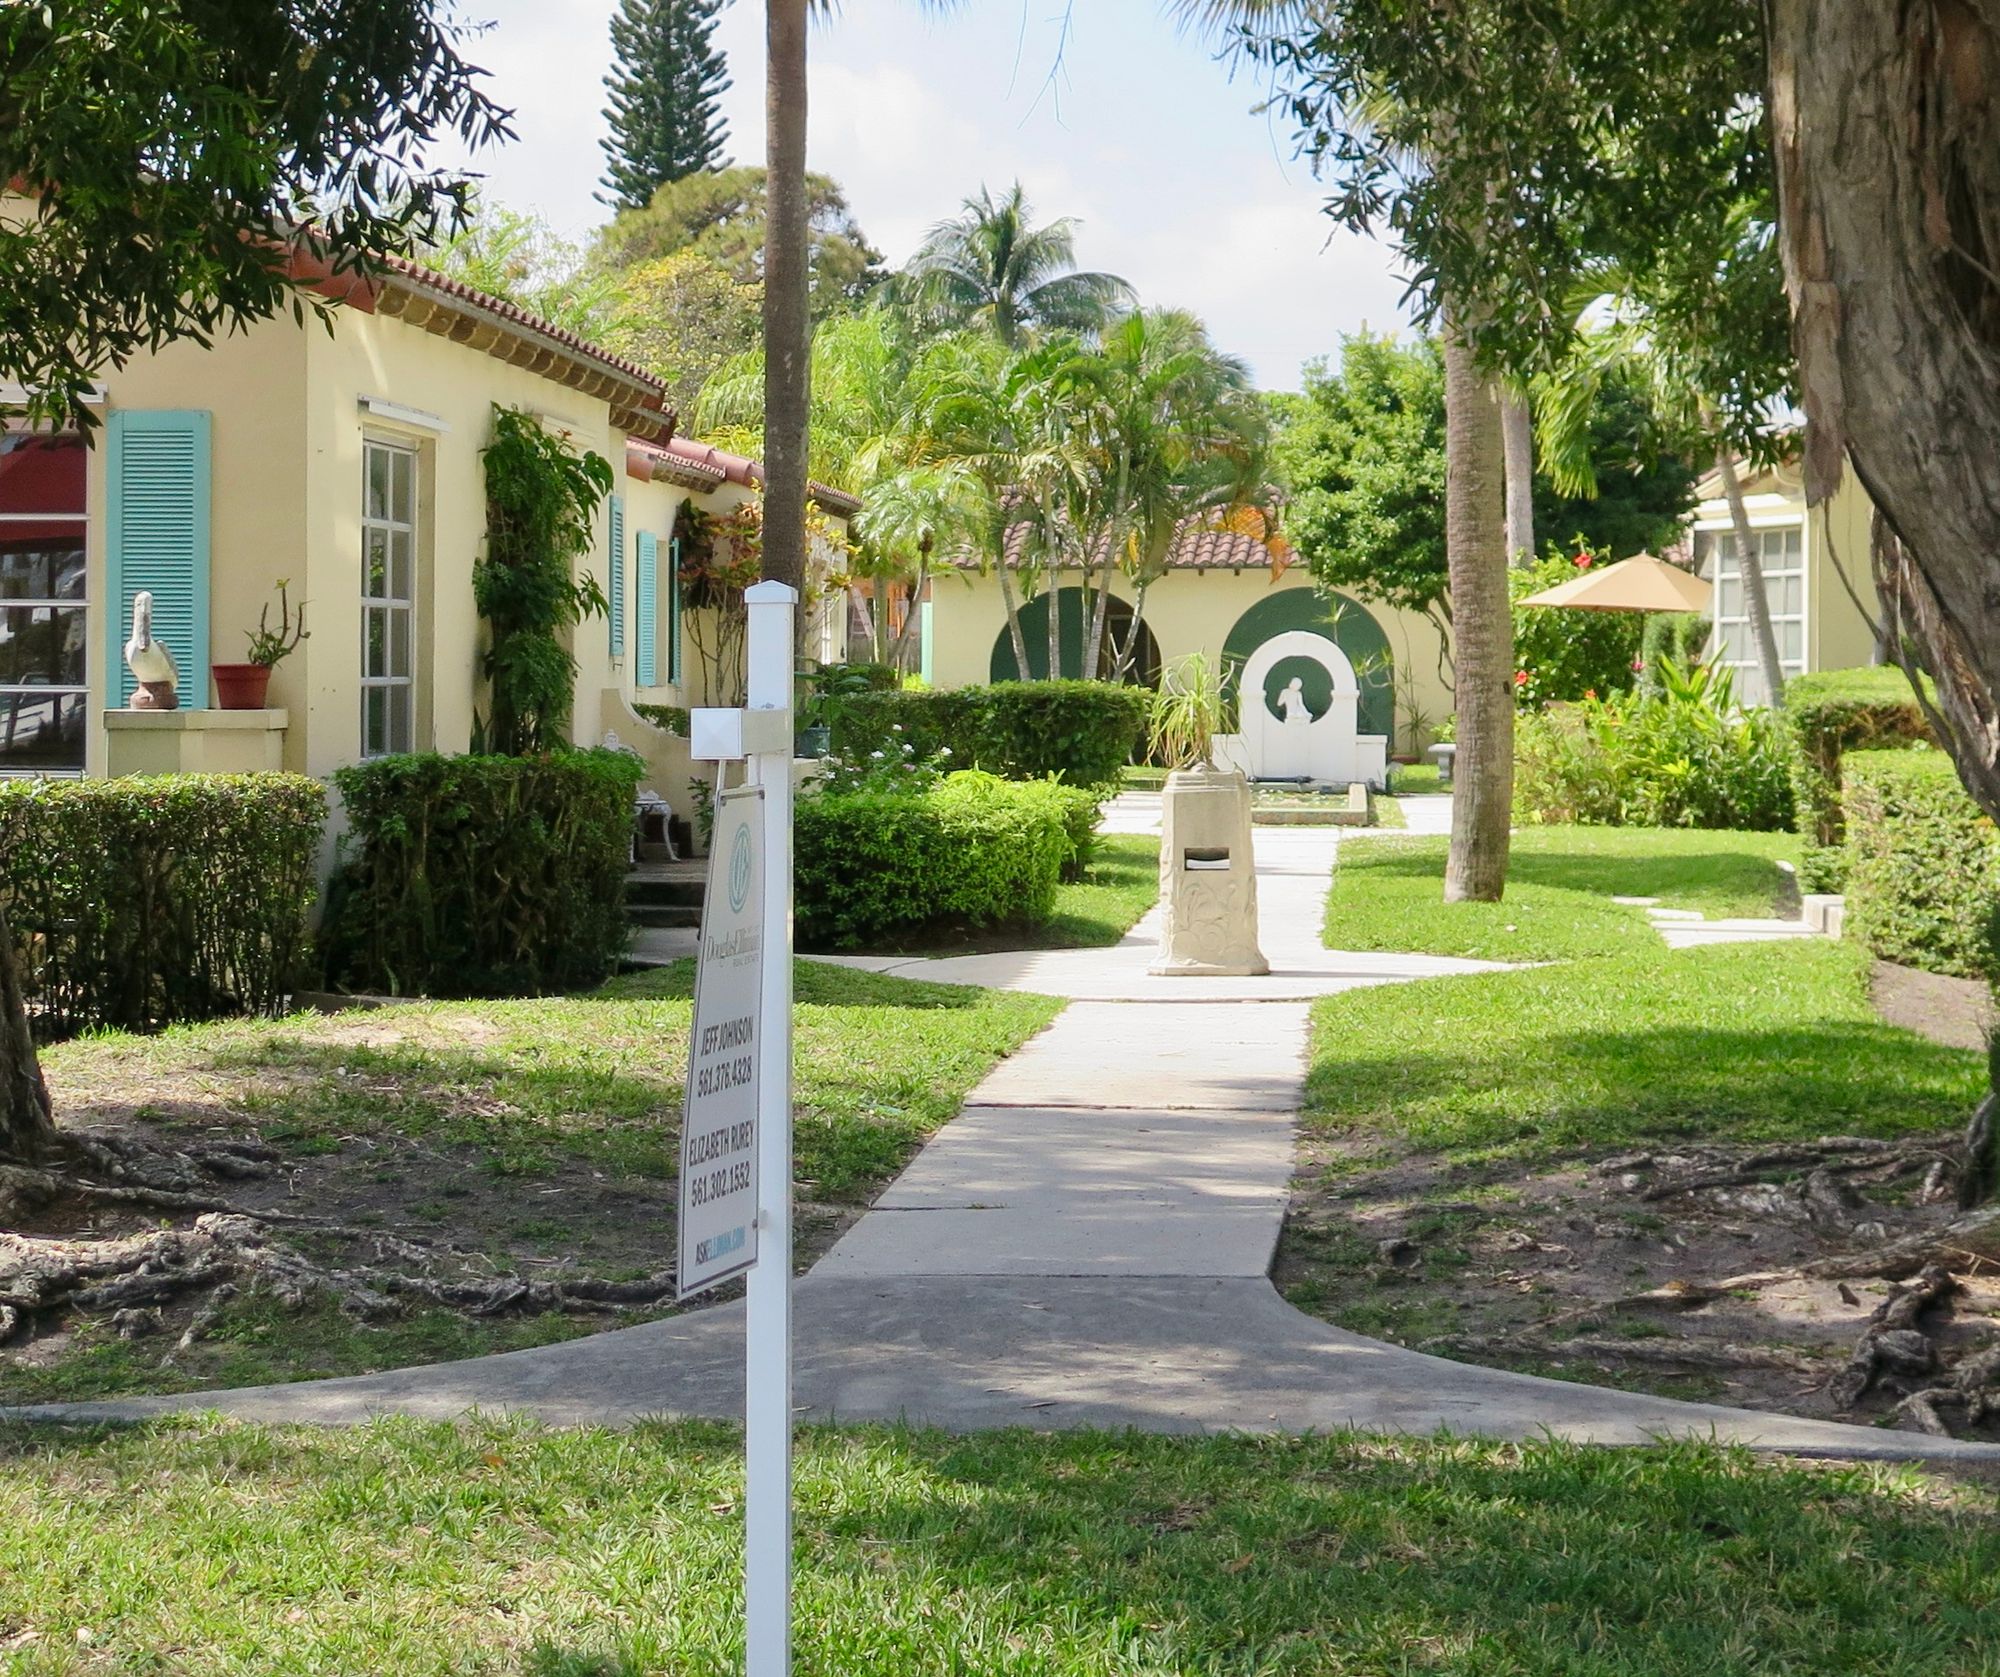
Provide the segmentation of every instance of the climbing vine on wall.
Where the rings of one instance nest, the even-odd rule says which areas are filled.
[[[563,637],[584,617],[606,613],[606,599],[594,576],[573,574],[574,561],[593,549],[598,508],[615,483],[612,468],[602,456],[575,448],[566,432],[551,431],[535,415],[495,405],[492,439],[483,451],[488,511],[487,552],[473,568],[474,603],[490,629],[482,668],[490,683],[490,710],[482,731],[485,750],[521,756],[549,750],[567,742],[577,668]]]

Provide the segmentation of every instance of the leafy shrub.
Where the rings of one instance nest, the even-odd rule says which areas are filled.
[[[1053,913],[1057,884],[1074,845],[1066,825],[1073,791],[1047,783],[1013,783],[984,773],[957,773],[916,794],[872,790],[815,793],[800,799],[795,812],[798,937],[806,947],[851,949],[945,929],[1040,925]]]
[[[49,1039],[92,1028],[146,1029],[232,1013],[276,1011],[295,982],[305,949],[327,798],[319,782],[295,774],[147,776],[109,780],[0,782],[0,887],[37,1035]]]
[[[1660,690],[1554,707],[1516,719],[1515,818],[1528,824],[1567,823],[1777,830],[1791,825],[1792,805],[1787,759],[1779,723],[1768,710],[1738,711],[1728,670],[1663,665]]]
[[[1054,775],[1076,786],[1114,786],[1140,741],[1146,725],[1147,701],[1144,691],[1108,682],[1067,681],[1005,682],[950,690],[903,690],[860,693],[843,698],[832,722],[834,748],[849,759],[889,748],[896,728],[921,759],[930,760],[949,747],[953,763],[1018,780],[1039,780]]]
[[[689,738],[691,725],[689,711],[687,707],[636,703],[632,707],[634,711],[647,721],[671,735],[684,740]]]
[[[2000,908],[2000,835],[1960,784],[1949,757],[1937,750],[1893,750],[1848,752],[1842,769],[1848,860],[1846,929],[1878,957],[1948,975],[2000,980],[2000,961],[1995,948],[1995,914]]]
[[[400,994],[461,995],[526,994],[591,985],[606,977],[626,945],[627,929],[623,895],[641,762],[628,752],[594,750],[524,758],[419,754],[379,758],[338,770],[334,777],[350,821],[357,855],[338,870],[330,889],[323,941],[328,981],[344,987]]]
[[[1527,595],[1577,579],[1599,565],[1599,556],[1583,545],[1568,556],[1552,548],[1543,560],[1508,571],[1516,651],[1516,699],[1523,706],[1539,709],[1553,702],[1572,702],[1624,692],[1632,687],[1641,661],[1644,614],[1525,606],[1518,604]]]
[[[512,754],[553,749],[567,734],[578,669],[566,643],[567,632],[586,616],[605,614],[609,605],[594,578],[572,579],[572,562],[593,547],[595,512],[615,483],[611,465],[595,452],[576,453],[565,434],[549,429],[538,415],[494,405],[492,439],[482,451],[487,499],[487,553],[473,565],[474,604],[489,624],[489,645],[481,664],[491,686],[491,713],[481,730],[489,749]]]
[[[1843,888],[1847,861],[1841,800],[1842,761],[1844,753],[1926,744],[1931,734],[1905,674],[1898,668],[1885,666],[1803,674],[1786,683],[1785,710],[1798,831],[1805,842],[1800,871],[1802,887],[1808,891],[1837,892]]]

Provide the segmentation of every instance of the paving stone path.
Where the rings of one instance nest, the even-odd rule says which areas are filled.
[[[1042,1034],[994,1070],[951,1123],[795,1288],[795,1388],[801,1419],[901,1420],[950,1428],[1131,1426],[1160,1431],[1367,1429],[1638,1442],[1665,1435],[1713,1436],[1762,1448],[1847,1456],[2000,1458],[2000,1449],[1651,1397],[1452,1363],[1333,1329],[1287,1306],[1266,1278],[1285,1211],[1308,1036],[1308,998],[1337,990],[1482,969],[1483,962],[1336,953],[1320,947],[1322,904],[1337,837],[1329,828],[1257,829],[1261,932],[1270,978],[1212,982],[1148,978],[1150,924],[1114,949],[862,964],[941,980],[1042,989],[1079,998]],[[741,1306],[728,1305],[547,1348],[357,1378],[41,1411],[126,1417],[201,1407],[264,1420],[348,1423],[390,1412],[449,1418],[472,1410],[528,1412],[558,1423],[617,1422],[664,1414],[740,1416],[743,1399]],[[1157,799],[1124,798],[1111,821],[1129,831],[1157,822]]]

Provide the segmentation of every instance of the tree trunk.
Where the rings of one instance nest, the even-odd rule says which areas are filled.
[[[2000,819],[2000,450],[2000,193],[2000,0],[1919,0],[1897,7],[1843,5],[1833,0],[1767,0],[1773,132],[1777,152],[1781,237],[1807,426],[1806,489],[1811,504],[1828,498],[1849,461],[1896,539],[1876,581],[1898,642],[1934,678],[1943,739],[1967,788],[1988,814]]]
[[[1512,618],[1507,582],[1502,426],[1496,390],[1479,373],[1469,346],[1448,326],[1444,338],[1447,423],[1447,550],[1454,641],[1457,718],[1452,827],[1444,890],[1444,901],[1498,901],[1504,893],[1510,840],[1514,723]]]
[[[900,674],[903,670],[906,647],[913,625],[917,622],[929,577],[929,547],[926,543],[908,600],[902,624],[897,632],[886,662]]]
[[[1017,665],[1018,679],[1025,681],[1031,678],[1020,612],[1004,550],[997,564],[997,573],[1008,625],[1011,643]]]
[[[1506,544],[1510,564],[1521,565],[1533,564],[1537,554],[1533,504],[1533,426],[1531,410],[1525,397],[1510,391],[1502,396],[1501,415],[1504,453]]]
[[[807,0],[767,0],[767,235],[764,266],[765,400],[763,576],[805,591],[809,377],[808,210],[806,183],[807,95]],[[797,623],[803,636],[806,613],[800,610]]]
[[[1093,604],[1083,654],[1082,677],[1087,680],[1096,679],[1100,671],[1101,651],[1105,638],[1112,579],[1115,563],[1115,541],[1107,544]]]
[[[1052,544],[1046,588],[1048,602],[1047,645],[1048,665],[1045,678],[1052,681],[1060,679],[1060,617],[1061,563],[1060,546]]]
[[[1716,459],[1732,521],[1733,541],[1754,648],[1769,703],[1773,708],[1782,707],[1785,678],[1769,607],[1769,600],[1756,538],[1750,525],[1734,457],[1725,444],[1718,442]]]
[[[12,937],[4,912],[0,912],[0,1151],[26,1160],[41,1156],[53,1142],[55,1134],[51,1102],[30,1031],[21,976]]]

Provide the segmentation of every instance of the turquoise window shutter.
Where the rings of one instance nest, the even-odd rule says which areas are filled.
[[[658,546],[656,534],[642,530],[637,537],[636,611],[636,683],[648,687],[658,685],[657,652],[658,574]]]
[[[609,530],[610,552],[608,571],[609,652],[613,659],[621,658],[625,653],[626,630],[625,585],[625,531],[624,504],[621,496],[614,494],[609,499]]]
[[[676,536],[670,543],[668,618],[668,683],[679,684],[683,680],[682,661],[681,540]]]
[[[108,689],[120,707],[129,701],[135,685],[123,657],[131,629],[134,597],[142,591],[153,594],[153,636],[170,650],[180,671],[179,695],[184,709],[208,707],[209,662],[212,419],[206,410],[117,410],[109,414],[107,448]]]

